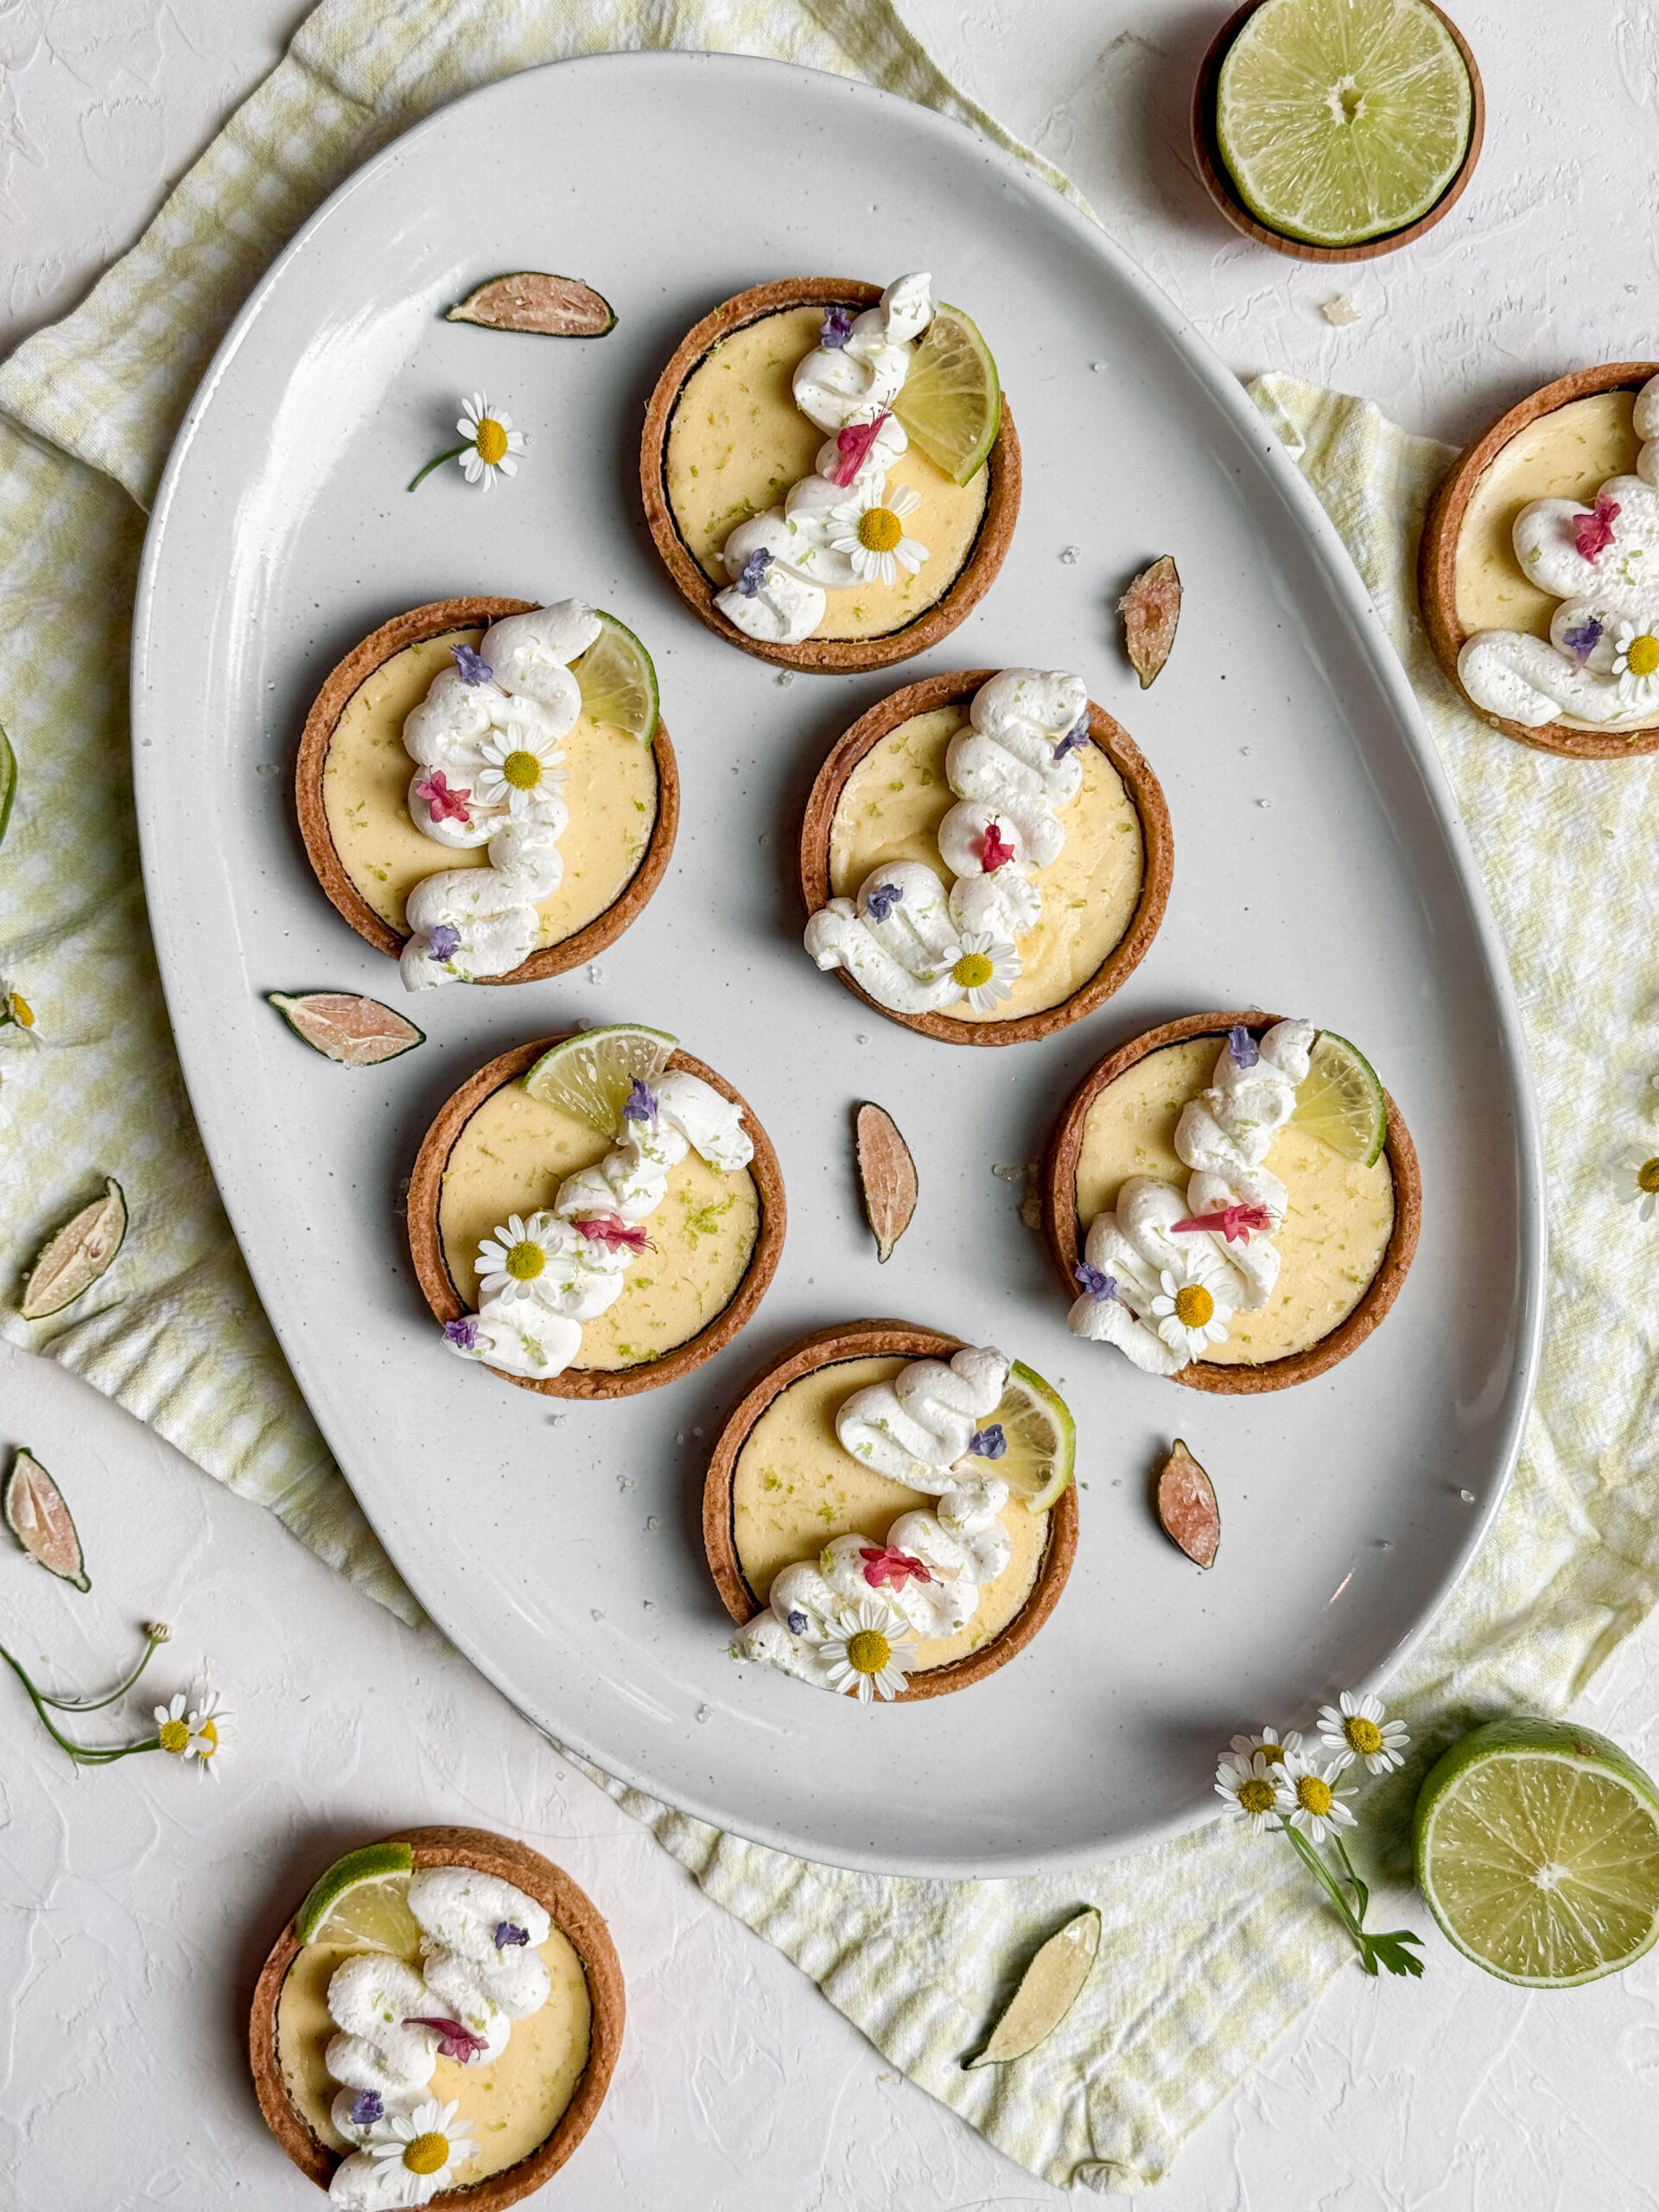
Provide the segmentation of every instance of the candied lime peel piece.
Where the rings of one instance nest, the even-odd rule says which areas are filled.
[[[632,630],[601,608],[594,610],[601,626],[601,636],[570,665],[581,694],[582,709],[590,721],[620,728],[649,746],[654,739],[659,719],[659,692],[653,661],[640,640]]]
[[[406,1903],[409,1879],[414,1866],[412,1847],[406,1842],[386,1840],[359,1847],[334,1862],[314,1885],[296,1916],[296,1933],[302,1944],[340,1943],[410,1956],[418,1949],[421,1931]]]
[[[904,385],[893,402],[893,414],[923,453],[960,486],[968,484],[989,456],[1001,424],[1001,389],[995,361],[977,327],[959,309],[941,302],[912,356]]]
[[[569,1114],[613,1140],[622,1134],[625,1106],[636,1080],[648,1084],[666,1069],[678,1039],[668,1033],[640,1025],[613,1024],[576,1033],[556,1044],[534,1064],[524,1078],[525,1091],[545,1104]]]
[[[358,1067],[380,1065],[425,1042],[425,1034],[400,1014],[370,997],[347,994],[321,992],[292,995],[273,991],[266,995],[296,1034],[322,1056],[340,1065]]]
[[[83,1548],[70,1510],[56,1482],[27,1446],[17,1446],[3,1495],[3,1516],[7,1528],[27,1554],[55,1577],[85,1593],[91,1589],[90,1576],[86,1573]]]
[[[911,1224],[918,1201],[919,1186],[913,1155],[890,1114],[880,1106],[868,1101],[858,1107],[855,1122],[856,1166],[865,1215],[876,1242],[878,1262],[884,1264]]]
[[[61,1312],[84,1294],[110,1268],[120,1249],[128,1227],[128,1214],[122,1186],[112,1178],[107,1178],[104,1195],[84,1208],[49,1239],[29,1273],[20,1309],[23,1319],[44,1319]]]
[[[1174,642],[1182,602],[1182,587],[1173,556],[1161,556],[1133,580],[1118,605],[1123,620],[1126,652],[1143,690],[1149,687],[1165,666]]]
[[[1374,1068],[1356,1046],[1334,1032],[1320,1032],[1312,1050],[1308,1073],[1298,1089],[1292,1121],[1320,1138],[1341,1156],[1365,1167],[1373,1165],[1383,1150],[1387,1135],[1387,1109],[1384,1091]]]
[[[1031,2053],[1044,2043],[1071,2010],[1096,1960],[1102,1932],[1101,1914],[1090,1906],[1077,1914],[1042,1945],[1028,1965],[1018,1987],[981,2053],[963,2063],[967,2069],[1009,2063]]]
[[[1211,1479],[1182,1440],[1176,1439],[1156,1478],[1155,1506],[1160,1527],[1184,1554],[1203,1570],[1211,1568],[1218,1552],[1221,1532],[1219,1505]]]
[[[538,271],[517,271],[488,280],[446,312],[446,320],[508,332],[587,338],[602,337],[615,327],[617,316],[604,296],[584,281]]]

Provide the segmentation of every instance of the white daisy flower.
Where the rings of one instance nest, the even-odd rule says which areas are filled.
[[[537,1286],[547,1270],[563,1224],[556,1225],[554,1216],[534,1214],[528,1222],[513,1213],[505,1226],[497,1227],[492,1238],[480,1243],[476,1263],[481,1301],[497,1298],[507,1304],[537,1295]]]
[[[40,1042],[34,1010],[22,992],[10,979],[0,976],[0,1048],[14,1046],[34,1046]]]
[[[1265,1751],[1258,1749],[1247,1754],[1224,1753],[1217,1764],[1215,1788],[1232,1816],[1247,1826],[1252,1834],[1260,1834],[1270,1819],[1287,1816],[1292,1808],[1283,1765],[1269,1758]]]
[[[1659,1205],[1659,1155],[1650,1155],[1639,1147],[1627,1150],[1617,1162],[1620,1178],[1618,1194],[1623,1202],[1637,1205],[1639,1219],[1644,1223],[1652,1220]]]
[[[854,1694],[861,1703],[877,1697],[892,1700],[906,1688],[908,1671],[914,1663],[916,1647],[908,1623],[890,1604],[868,1599],[839,1618],[838,1633],[826,1638],[818,1647],[817,1656],[828,1669],[829,1687],[838,1694]]]
[[[1230,1751],[1236,1758],[1247,1759],[1258,1751],[1263,1753],[1273,1764],[1281,1764],[1286,1758],[1300,1753],[1303,1739],[1300,1732],[1284,1732],[1265,1726],[1260,1732],[1235,1735],[1230,1741]]]
[[[493,732],[482,740],[480,748],[484,765],[477,775],[475,789],[478,802],[491,808],[505,805],[512,819],[535,818],[547,799],[556,798],[567,781],[563,749],[556,741],[535,733],[520,720],[510,717],[505,728]]]
[[[1616,633],[1613,671],[1618,679],[1620,702],[1632,707],[1644,707],[1659,699],[1659,634],[1622,620]]]
[[[471,2121],[458,2119],[458,2100],[442,2103],[431,2098],[406,2114],[388,2114],[369,2129],[367,2148],[376,2162],[398,2162],[400,2190],[384,2201],[401,2206],[423,2206],[440,2191],[454,2185],[455,2171],[477,2158],[477,2146],[471,2138]]]
[[[830,549],[849,558],[858,581],[892,586],[899,568],[913,575],[928,556],[928,548],[904,533],[903,520],[920,505],[919,495],[910,486],[898,486],[889,499],[885,493],[886,475],[877,474],[855,488],[849,499],[830,512]]]
[[[188,1739],[182,1756],[198,1761],[201,1770],[217,1782],[219,1764],[228,1747],[232,1716],[223,1707],[219,1693],[207,1690],[200,1694],[200,1701],[188,1715]]]
[[[1160,1336],[1171,1349],[1194,1361],[1201,1357],[1211,1344],[1224,1341],[1235,1310],[1219,1275],[1194,1260],[1183,1280],[1169,1268],[1160,1271],[1160,1294],[1151,1301],[1150,1315]]]
[[[513,429],[512,418],[503,411],[492,411],[486,396],[478,391],[464,403],[455,428],[468,442],[458,454],[469,485],[483,481],[487,490],[497,473],[510,478],[517,473],[518,457],[527,450],[525,435]]]
[[[1334,1762],[1322,1770],[1300,1755],[1287,1761],[1282,1770],[1285,1809],[1290,1826],[1306,1834],[1315,1844],[1322,1843],[1327,1835],[1357,1825],[1355,1815],[1344,1801],[1354,1794],[1351,1790],[1339,1791],[1334,1786],[1344,1770],[1344,1762]]]
[[[1358,1758],[1371,1775],[1389,1771],[1402,1765],[1411,1742],[1403,1723],[1388,1720],[1382,1700],[1373,1694],[1357,1699],[1351,1692],[1341,1692],[1338,1705],[1321,1707],[1317,1719],[1321,1744],[1336,1755],[1335,1770],[1340,1771]]]
[[[187,1716],[188,1699],[185,1692],[177,1692],[167,1703],[156,1706],[153,1710],[161,1749],[170,1755],[183,1756],[188,1751],[191,1730]]]
[[[1012,995],[1012,985],[1022,970],[1015,944],[987,934],[969,934],[960,938],[950,972],[975,1012],[989,1013]]]

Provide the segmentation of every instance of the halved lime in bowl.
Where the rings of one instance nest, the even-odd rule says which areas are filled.
[[[615,618],[600,608],[594,612],[602,626],[601,634],[571,666],[582,696],[582,710],[590,721],[619,728],[647,745],[653,740],[658,721],[659,694],[653,662],[638,636]]]
[[[1001,390],[995,361],[977,327],[957,308],[941,303],[912,357],[905,383],[893,403],[893,412],[916,446],[957,483],[965,486],[985,462],[995,442],[1001,423]]]
[[[666,1033],[639,1025],[615,1023],[578,1033],[553,1046],[531,1067],[524,1078],[525,1090],[534,1097],[585,1122],[613,1140],[622,1133],[624,1108],[636,1079],[649,1084],[664,1071],[678,1040]]]
[[[296,1916],[296,1931],[302,1944],[346,1944],[410,1957],[418,1951],[421,1931],[407,1905],[407,1891],[413,1867],[412,1849],[407,1843],[384,1840],[346,1853],[318,1878]]]
[[[1363,1166],[1372,1165],[1382,1152],[1387,1135],[1387,1105],[1381,1082],[1368,1060],[1349,1041],[1329,1031],[1320,1033],[1311,1052],[1309,1071],[1298,1090],[1292,1121],[1321,1138],[1343,1157]]]
[[[1004,1455],[995,1462],[993,1471],[1007,1483],[1012,1495],[1022,1498],[1029,1510],[1036,1513],[1052,1507],[1073,1480],[1077,1427],[1069,1409],[1054,1389],[1023,1363],[1016,1362],[1011,1367],[1002,1398],[992,1420],[1002,1427],[1007,1446]]]

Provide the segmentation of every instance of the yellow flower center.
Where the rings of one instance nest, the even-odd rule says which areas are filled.
[[[847,1652],[849,1662],[856,1673],[866,1675],[877,1675],[886,1668],[891,1656],[891,1644],[880,1631],[868,1629],[858,1631],[848,1639]]]
[[[1284,1746],[1277,1743],[1265,1741],[1257,1747],[1270,1764],[1283,1764],[1286,1757]]]
[[[442,2133],[430,2132],[419,2135],[409,2143],[403,2154],[402,2163],[410,2171],[421,2176],[438,2172],[448,2162],[449,2146],[447,2137]]]
[[[527,1281],[534,1280],[544,1271],[546,1262],[545,1254],[539,1245],[528,1240],[515,1243],[507,1253],[505,1265],[507,1274],[516,1281]]]
[[[198,1733],[208,1748],[197,1753],[198,1758],[205,1759],[213,1756],[219,1745],[214,1721],[210,1718],[202,1723]]]
[[[1333,1800],[1333,1793],[1329,1784],[1317,1776],[1301,1776],[1297,1783],[1297,1796],[1300,1806],[1317,1817],[1330,1814]]]
[[[899,543],[903,534],[900,518],[893,511],[884,507],[872,507],[861,517],[857,532],[859,542],[866,550],[877,553],[892,552]]]
[[[541,761],[535,753],[527,750],[518,749],[507,753],[502,764],[502,775],[510,785],[518,790],[531,790],[539,784],[543,772]]]
[[[20,993],[15,991],[10,994],[7,1003],[12,1020],[21,1026],[26,1027],[33,1027],[35,1019],[31,1008]]]
[[[976,953],[964,955],[957,961],[952,970],[953,979],[965,989],[979,988],[991,981],[994,972],[993,963],[986,956]]]
[[[1381,1730],[1375,1722],[1360,1716],[1352,1716],[1344,1720],[1344,1731],[1347,1742],[1355,1751],[1363,1755],[1373,1755],[1382,1750],[1383,1740]]]
[[[164,1752],[175,1755],[182,1755],[189,1740],[189,1731],[183,1719],[169,1719],[161,1725],[158,1732],[159,1744]]]
[[[1633,639],[1627,651],[1627,666],[1631,673],[1640,677],[1646,677],[1659,671],[1659,637],[1643,632]]]
[[[1649,1160],[1637,1170],[1637,1179],[1639,1188],[1645,1193],[1659,1193],[1659,1156]]]
[[[1188,1285],[1178,1292],[1174,1303],[1175,1316],[1184,1326],[1197,1328],[1209,1324],[1214,1313],[1214,1302],[1211,1293],[1201,1285]]]
[[[486,417],[480,422],[474,441],[477,452],[485,463],[498,464],[508,452],[508,437],[499,423],[493,418]]]
[[[1254,1815],[1263,1815],[1274,1809],[1275,1795],[1273,1784],[1266,1779],[1256,1777],[1247,1780],[1239,1786],[1237,1795],[1239,1802],[1246,1813]]]

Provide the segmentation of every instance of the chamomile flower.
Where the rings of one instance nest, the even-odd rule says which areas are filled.
[[[460,403],[461,411],[455,425],[464,442],[444,451],[425,464],[407,487],[411,493],[435,469],[450,460],[459,460],[469,485],[481,482],[488,490],[498,474],[509,478],[517,474],[518,457],[526,452],[527,435],[513,428],[511,416],[499,410],[493,410],[484,393],[477,392]]]
[[[1211,1344],[1224,1341],[1234,1309],[1220,1277],[1195,1259],[1179,1276],[1170,1268],[1160,1271],[1160,1292],[1151,1301],[1150,1315],[1160,1336],[1171,1350],[1184,1354],[1188,1360],[1200,1359]]]
[[[1341,1828],[1356,1827],[1356,1817],[1344,1801],[1354,1794],[1351,1790],[1338,1791],[1335,1786],[1347,1762],[1337,1761],[1322,1769],[1299,1755],[1286,1761],[1282,1770],[1285,1811],[1290,1827],[1308,1837],[1315,1844],[1323,1843],[1327,1834],[1336,1835]]]
[[[1388,1720],[1382,1700],[1373,1694],[1358,1699],[1346,1690],[1340,1694],[1338,1705],[1321,1707],[1318,1718],[1320,1743],[1336,1756],[1336,1770],[1344,1769],[1358,1758],[1370,1774],[1384,1773],[1402,1765],[1411,1740],[1402,1722]]]
[[[188,1751],[191,1731],[190,1724],[187,1718],[188,1699],[186,1693],[178,1691],[166,1704],[156,1706],[154,1714],[160,1749],[171,1755],[182,1756]]]
[[[182,1757],[198,1761],[200,1770],[217,1782],[220,1763],[226,1754],[232,1732],[232,1715],[224,1707],[218,1692],[206,1691],[200,1694],[200,1702],[187,1714],[188,1736]]]
[[[534,732],[516,718],[510,718],[505,729],[493,731],[483,740],[480,749],[485,765],[476,777],[476,796],[480,804],[491,807],[506,806],[510,817],[536,819],[550,799],[556,798],[565,784],[564,754],[557,742]]]
[[[909,1669],[914,1664],[916,1647],[908,1623],[891,1605],[868,1599],[839,1618],[838,1633],[823,1640],[817,1654],[828,1669],[830,1688],[838,1694],[851,1694],[866,1704],[876,1697],[892,1700],[906,1688]]]
[[[1014,944],[984,934],[969,933],[960,938],[950,973],[976,1013],[989,1013],[1012,995],[1012,984],[1022,970]]]
[[[1284,1732],[1265,1726],[1259,1732],[1236,1734],[1230,1741],[1230,1751],[1236,1758],[1247,1759],[1260,1751],[1274,1765],[1282,1764],[1287,1758],[1300,1753],[1303,1739],[1300,1731]]]
[[[1659,635],[1627,621],[1620,623],[1616,633],[1613,672],[1618,678],[1620,702],[1630,707],[1644,707],[1659,700]]]
[[[1618,1195],[1624,1203],[1636,1205],[1639,1219],[1644,1223],[1651,1221],[1659,1207],[1659,1155],[1651,1155],[1640,1147],[1628,1149],[1617,1162],[1618,1173]]]
[[[919,494],[909,486],[898,486],[889,497],[885,491],[885,475],[875,474],[855,489],[850,498],[830,511],[830,549],[849,557],[859,582],[892,586],[900,568],[913,575],[928,557],[928,548],[906,534],[903,521],[920,505]]]
[[[500,1299],[505,1305],[538,1295],[537,1287],[546,1274],[556,1243],[563,1243],[563,1225],[549,1213],[533,1214],[527,1222],[516,1213],[480,1245],[476,1264],[481,1300]]]
[[[1284,1765],[1270,1758],[1265,1751],[1258,1749],[1246,1754],[1233,1752],[1224,1754],[1217,1765],[1215,1787],[1230,1815],[1247,1827],[1252,1834],[1260,1834],[1271,1819],[1287,1816],[1291,1809]]]
[[[399,2206],[422,2206],[454,2183],[456,2170],[471,2163],[479,2156],[469,2121],[458,2119],[458,2100],[442,2103],[431,2098],[406,2114],[387,2114],[369,2129],[367,2149],[375,2161],[394,2165],[398,2188],[379,2201]]]
[[[34,1009],[22,993],[10,978],[0,976],[0,1048],[13,1046],[33,1046],[40,1042]]]

